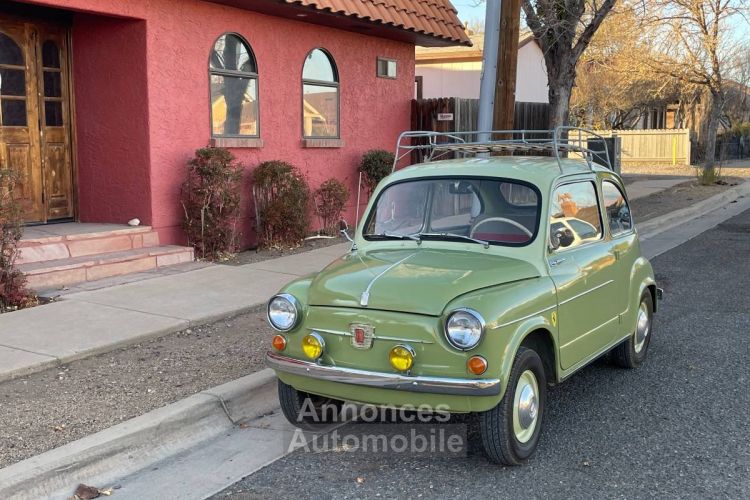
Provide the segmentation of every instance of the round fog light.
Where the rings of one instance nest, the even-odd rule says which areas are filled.
[[[287,341],[286,340],[283,335],[275,335],[272,340],[272,346],[278,351],[282,351],[285,349]]]
[[[481,356],[476,355],[468,359],[467,363],[467,367],[468,371],[476,375],[482,375],[486,370],[488,365],[486,360]]]
[[[389,350],[389,360],[393,368],[399,371],[408,371],[413,365],[415,354],[414,350],[411,347],[403,345],[398,345]]]
[[[305,336],[302,340],[302,350],[307,357],[314,360],[318,359],[322,355],[325,345],[325,343],[322,337],[316,333],[312,333]]]

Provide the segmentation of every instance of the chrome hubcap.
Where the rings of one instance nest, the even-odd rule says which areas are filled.
[[[531,437],[535,430],[538,418],[539,404],[538,398],[539,390],[537,380],[534,374],[531,370],[526,370],[520,376],[515,390],[513,412],[513,427],[516,438],[523,443],[527,442]]]
[[[645,303],[641,303],[638,311],[636,328],[634,349],[636,353],[640,353],[643,349],[650,331],[650,326],[648,308]]]

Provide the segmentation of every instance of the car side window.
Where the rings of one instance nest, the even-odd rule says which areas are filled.
[[[611,235],[614,237],[620,234],[626,233],[632,229],[632,216],[627,202],[624,195],[618,186],[612,182],[606,180],[602,182],[602,192],[604,200],[605,208]]]
[[[550,236],[552,247],[557,249],[572,248],[601,238],[603,233],[595,185],[589,181],[581,181],[562,185],[555,189],[550,204]]]

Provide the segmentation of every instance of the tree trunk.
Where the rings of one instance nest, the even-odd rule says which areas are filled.
[[[703,179],[709,179],[713,178],[713,171],[716,159],[716,145],[717,133],[722,105],[721,97],[711,93],[707,93],[710,100],[707,116],[706,132],[704,146],[704,168]]]
[[[563,78],[559,78],[554,81],[549,81],[549,102],[550,106],[549,125],[550,129],[553,130],[560,126],[565,126],[569,125],[569,109],[573,83],[573,79],[567,80]]]

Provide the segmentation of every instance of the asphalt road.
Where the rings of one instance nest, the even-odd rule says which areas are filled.
[[[525,467],[503,468],[486,461],[475,432],[471,432],[467,458],[433,458],[397,455],[386,456],[335,451],[320,453],[294,452],[226,489],[214,498],[418,498],[422,497],[465,498],[750,498],[750,340],[750,210],[653,260],[660,286],[666,289],[665,299],[657,315],[648,360],[641,368],[631,371],[614,368],[603,361],[596,362],[549,392],[545,425],[536,456]]]

